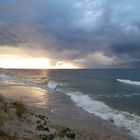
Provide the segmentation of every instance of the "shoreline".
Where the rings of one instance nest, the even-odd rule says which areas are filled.
[[[97,138],[95,140],[101,140],[99,139],[108,140],[136,140],[134,137],[129,134],[129,131],[123,128],[116,127],[114,124],[107,121],[103,120],[96,116],[92,114],[89,115],[91,116],[89,120],[78,119],[64,116],[56,113],[54,113],[48,110],[44,109],[42,109],[34,107],[33,111],[34,110],[38,113],[45,115],[47,115],[50,120],[51,121],[56,125],[61,126],[62,124],[62,126],[71,128],[73,130],[78,133],[80,132],[81,134],[84,133],[86,133],[80,136],[79,136],[77,140],[94,140],[95,137]],[[93,139],[89,139],[88,136],[92,138]],[[86,135],[86,138],[85,136],[82,138],[83,135]]]
[[[77,119],[71,118],[57,114],[46,109],[39,108],[31,106],[29,106],[25,104],[25,106],[30,113],[31,111],[31,114],[24,114],[26,119],[22,119],[21,124],[18,126],[17,123],[19,123],[19,119],[20,120],[16,114],[15,116],[15,110],[13,110],[13,106],[11,109],[10,107],[13,103],[18,101],[15,101],[4,98],[5,99],[3,99],[5,103],[3,103],[4,105],[7,101],[10,106],[6,109],[11,111],[7,113],[11,114],[9,115],[14,118],[14,122],[12,119],[12,124],[11,126],[11,122],[8,121],[8,124],[5,125],[7,128],[13,126],[17,129],[20,126],[24,131],[19,133],[25,133],[26,131],[28,132],[29,130],[27,129],[29,124],[27,124],[28,121],[32,122],[30,127],[30,131],[32,131],[32,137],[36,136],[36,134],[38,134],[38,138],[36,139],[30,139],[33,140],[41,140],[40,136],[39,138],[39,132],[36,129],[37,125],[36,123],[38,119],[39,118],[35,116],[45,116],[42,118],[47,118],[47,128],[52,131],[52,132],[46,133],[46,135],[50,135],[53,131],[54,134],[54,132],[58,134],[59,130],[62,128],[66,128],[70,129],[71,133],[71,135],[76,136],[72,139],[79,140],[133,140],[135,139],[131,137],[125,129],[121,128],[118,128],[112,124],[99,118],[93,115],[90,116],[92,117],[88,120]],[[71,139],[65,136],[61,139],[67,140]],[[57,138],[54,138],[54,140],[56,139],[57,140]],[[44,140],[46,139],[41,139]]]
[[[137,140],[131,136],[129,131],[124,128],[119,128],[112,123],[114,122],[103,120],[96,116],[85,111],[82,111],[84,112],[78,115],[82,117],[80,118],[73,118],[69,116],[72,112],[68,110],[70,109],[68,108],[66,108],[69,113],[68,114],[64,116],[60,113],[51,112],[50,110],[27,105],[28,104],[22,101],[24,100],[20,100],[22,102],[26,105],[29,111],[30,109],[33,113],[42,115],[48,117],[53,126],[57,126],[59,128],[60,126],[60,128],[64,126],[65,127],[71,128],[78,136],[76,134],[76,140],[120,140]],[[16,80],[16,85],[13,86],[8,88],[7,86],[4,88],[3,97],[6,93],[8,98],[12,95],[13,99],[13,100],[11,98],[10,102],[12,102],[15,100],[19,100],[18,99],[16,99],[16,95],[20,94],[22,95],[27,94],[32,95],[31,98],[35,97],[40,93],[42,96],[43,98],[43,96],[46,91],[42,92],[43,91],[39,89],[35,87],[35,88],[31,86],[21,83],[21,86]],[[85,119],[83,115],[84,114],[86,114],[88,119]],[[24,99],[24,96],[21,96],[22,99]],[[83,110],[81,107],[77,107],[80,109]],[[59,91],[55,91],[53,92],[57,92]],[[15,95],[14,97],[13,95],[14,93]],[[67,96],[67,98],[71,98],[69,97]],[[77,113],[78,112],[74,112],[73,113]],[[67,100],[64,101],[67,102]],[[35,120],[30,120],[33,121]]]

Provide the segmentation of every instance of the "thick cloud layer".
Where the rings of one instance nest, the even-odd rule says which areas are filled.
[[[44,0],[37,1],[31,0],[20,0],[22,1],[14,0],[1,0],[0,9],[0,43],[1,47],[7,46],[16,47],[21,47],[27,49],[39,49],[44,51],[46,56],[54,60],[65,60],[80,64],[85,67],[140,67],[140,17],[139,13],[140,9],[140,1],[136,0],[119,0],[115,1],[103,0]]]

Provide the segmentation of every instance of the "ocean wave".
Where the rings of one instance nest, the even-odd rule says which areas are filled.
[[[62,83],[54,81],[49,81],[47,85],[48,88],[52,89],[56,90],[55,89],[64,85],[64,83]]]
[[[136,96],[140,96],[140,93],[132,93],[130,94],[118,94],[110,95],[106,95],[100,94],[99,97],[112,98],[130,98]]]
[[[121,97],[130,98],[136,96],[140,96],[140,93],[130,93],[132,94],[128,94],[116,95],[113,97],[118,98],[123,98]]]
[[[77,106],[82,108],[86,111],[90,113],[92,113],[101,118],[104,120],[106,120],[113,123],[117,126],[119,127],[123,127],[131,131],[132,135],[133,135],[140,139],[140,117],[136,115],[128,113],[128,112],[119,111],[111,108],[104,103],[100,101],[92,99],[91,97],[82,93],[78,91],[72,92],[65,92],[65,90],[61,90],[59,87],[57,90],[66,94],[75,102]]]
[[[117,79],[117,81],[127,84],[136,85],[140,86],[140,81],[133,81],[126,79],[127,80],[123,79]]]
[[[70,97],[75,103],[77,106],[82,108],[86,111],[90,113],[94,114],[99,117],[110,122],[115,124],[115,125],[119,127],[123,127],[129,130],[130,130],[131,134],[135,136],[140,139],[140,117],[134,114],[131,114],[127,112],[120,111],[113,109],[104,103],[100,101],[96,100],[92,98],[88,95],[86,95],[80,92],[75,89],[69,88],[67,86],[66,88],[64,83],[62,83],[54,81],[49,81],[47,85],[47,87],[48,87],[57,91],[64,93]],[[134,95],[137,95],[135,92]]]

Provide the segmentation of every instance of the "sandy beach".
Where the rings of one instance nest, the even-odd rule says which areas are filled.
[[[89,120],[77,119],[72,118],[63,116],[59,114],[54,113],[46,110],[42,110],[38,108],[36,108],[35,111],[40,114],[47,115],[51,122],[53,122],[53,124],[58,126],[58,127],[62,126],[64,127],[68,127],[72,129],[76,134],[76,140],[135,140],[127,133],[129,133],[128,131],[122,128],[118,128],[115,126],[110,122],[104,121],[97,117],[91,114]]]
[[[0,121],[0,140],[53,140],[62,139],[67,140],[71,139],[80,140],[133,140],[135,139],[131,137],[126,130],[115,127],[114,125],[108,122],[106,122],[95,116],[91,115],[91,119],[90,117],[88,121],[86,121],[82,119],[75,119],[68,117],[63,116],[49,111],[49,110],[34,107],[30,107],[20,102],[7,99],[1,96],[0,99],[0,114],[1,112]]]

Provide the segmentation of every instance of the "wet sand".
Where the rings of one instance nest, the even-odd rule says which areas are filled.
[[[125,130],[126,129],[116,127],[113,123],[105,121],[91,114],[89,120],[82,120],[72,118],[68,116],[62,116],[62,115],[51,112],[50,111],[38,108],[34,108],[33,110],[38,114],[41,114],[47,116],[53,124],[59,127],[61,126],[66,127],[70,127],[77,135],[76,139],[79,140],[137,140],[131,136],[130,137],[129,131]]]

